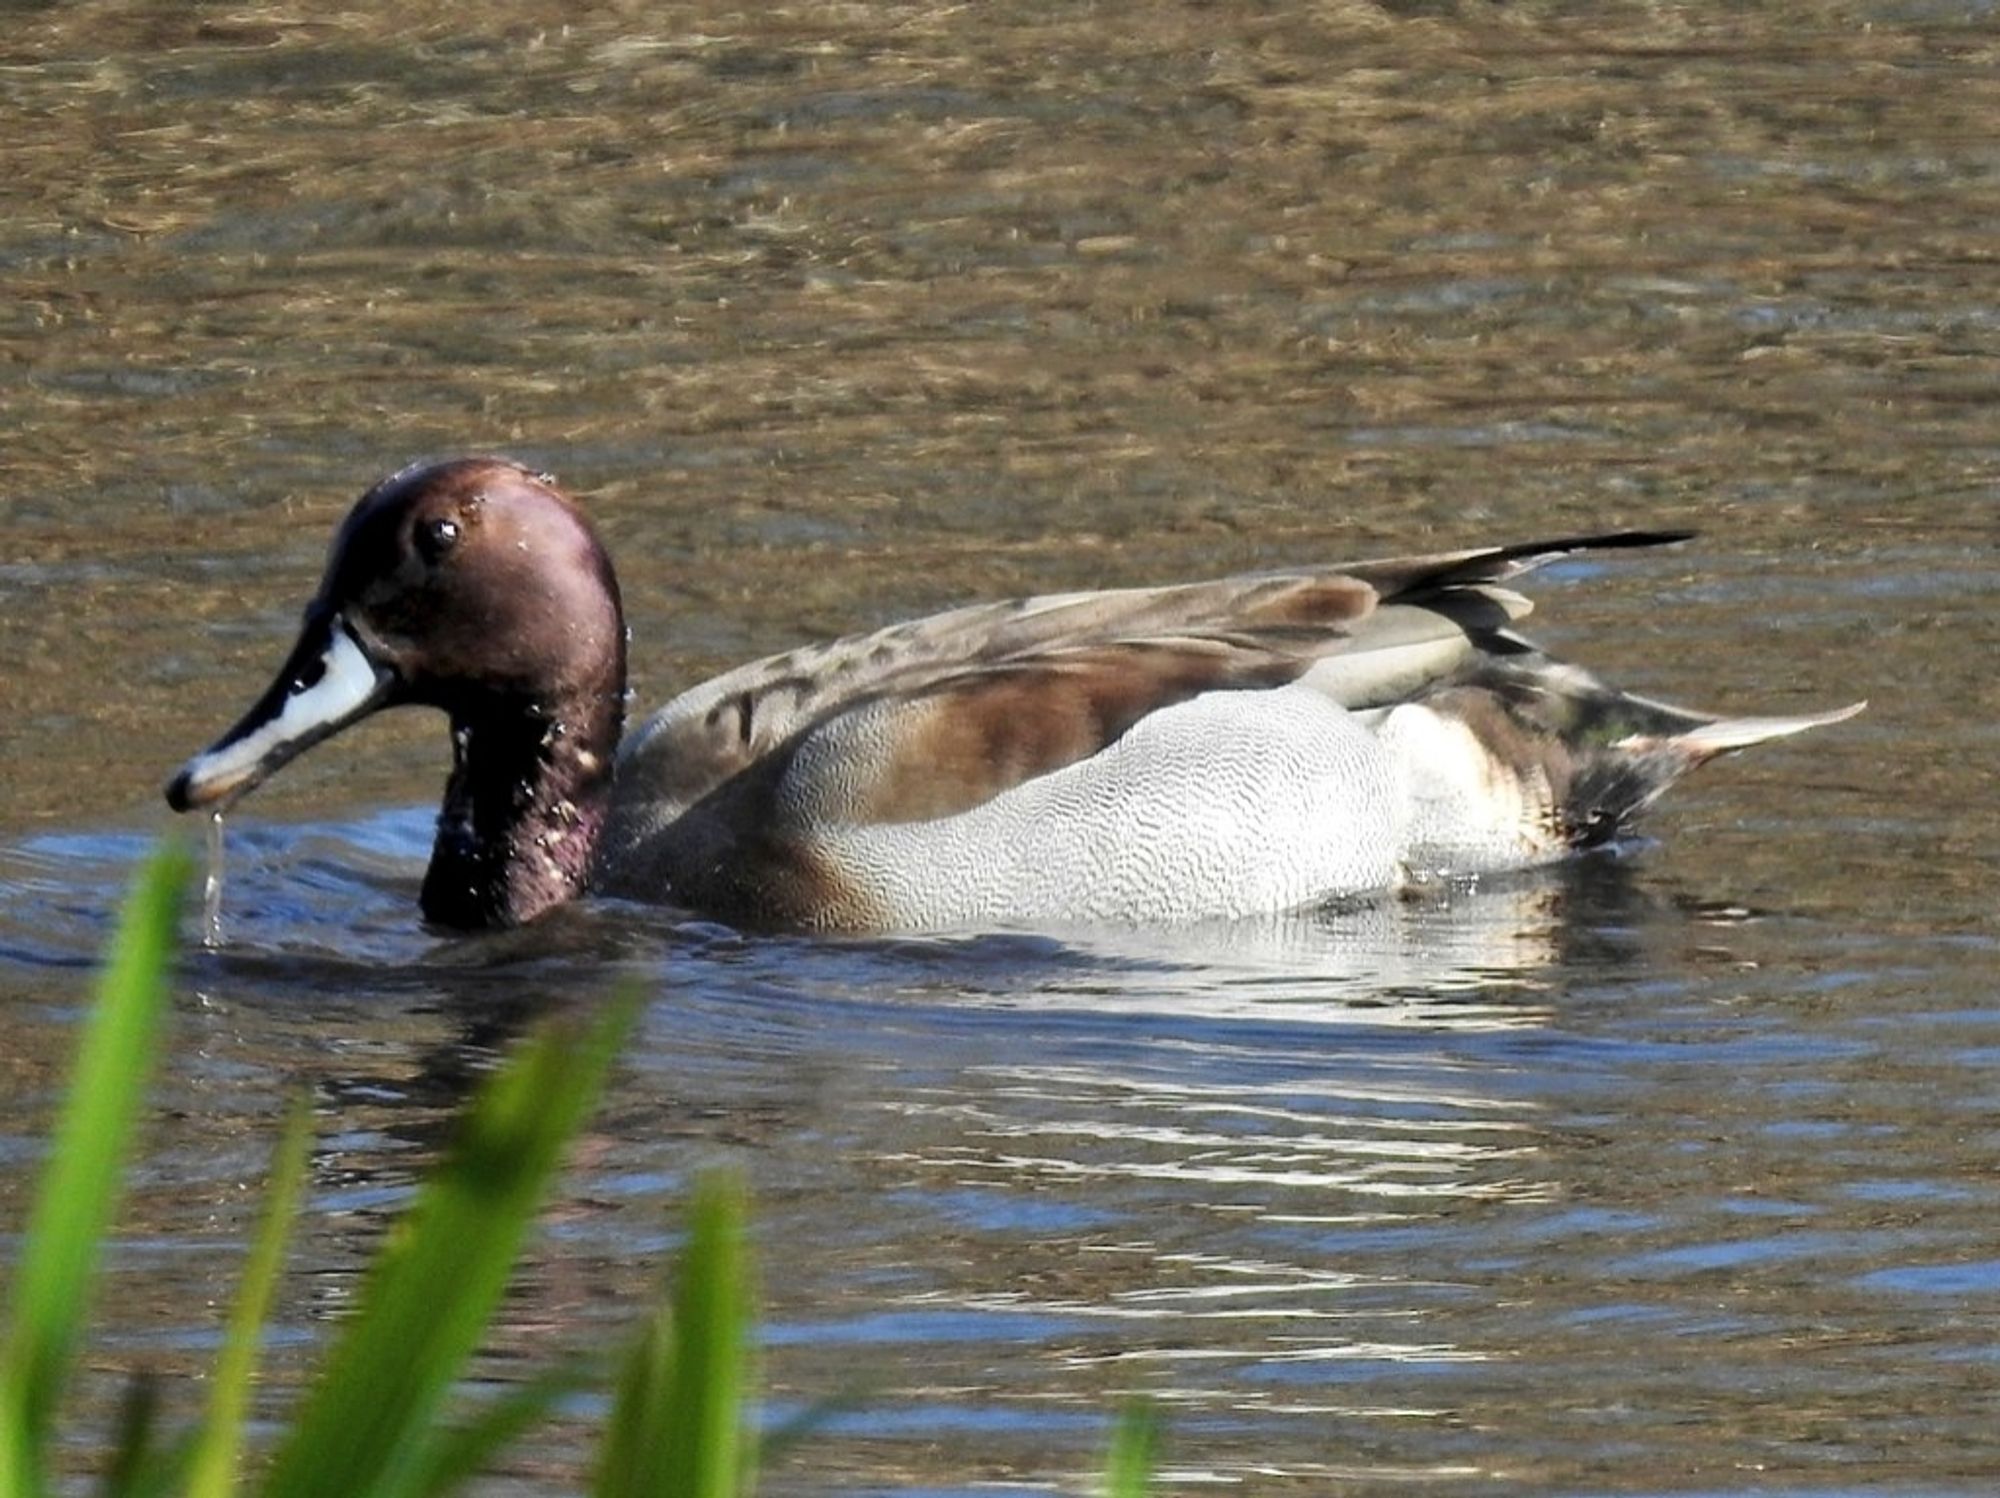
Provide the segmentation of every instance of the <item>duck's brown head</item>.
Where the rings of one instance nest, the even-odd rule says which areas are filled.
[[[165,792],[175,810],[226,807],[306,749],[381,708],[407,704],[437,706],[452,717],[456,760],[423,903],[432,920],[455,926],[510,925],[575,892],[587,870],[593,804],[602,800],[623,715],[625,634],[617,587],[608,558],[582,514],[547,478],[509,461],[481,457],[412,466],[364,494],[340,527],[296,645],[272,685],[229,732],[183,767]]]

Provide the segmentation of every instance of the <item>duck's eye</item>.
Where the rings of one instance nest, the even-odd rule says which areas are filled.
[[[427,562],[435,564],[458,543],[462,530],[458,521],[449,517],[435,517],[420,522],[415,529],[414,542],[417,549]]]

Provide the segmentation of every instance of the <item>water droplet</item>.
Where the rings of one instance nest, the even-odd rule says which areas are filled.
[[[224,876],[224,814],[217,810],[209,819],[206,842],[207,864],[203,885],[203,924],[202,943],[205,948],[213,950],[222,947],[224,939],[221,918],[221,911]]]

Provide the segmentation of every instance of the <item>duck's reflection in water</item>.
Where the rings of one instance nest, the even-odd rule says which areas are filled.
[[[1434,1249],[1488,1214],[1549,1202],[1558,1192],[1543,1149],[1532,1057],[1546,1042],[1556,972],[1622,959],[1600,933],[1627,928],[1646,908],[1617,865],[1601,862],[1541,878],[1229,926],[889,944],[874,953],[884,969],[907,969],[881,1005],[926,1015],[909,1060],[870,1085],[864,1122],[849,1112],[845,1200],[802,1201],[786,1232],[809,1233],[870,1288],[871,1315],[933,1330],[911,1389],[944,1377],[999,1398],[1028,1392],[965,1365],[953,1339],[1037,1341],[1094,1387],[1121,1365],[1169,1365],[1176,1400],[1237,1413],[1314,1410],[1425,1412],[1421,1381],[1440,1370],[1506,1357],[1506,1346],[1441,1335],[1432,1308],[1465,1301],[1469,1289]],[[1391,1365],[1419,1382],[1387,1393],[1370,1379]],[[938,1056],[933,1020],[955,1031],[954,1061]],[[802,1343],[839,1338],[820,1310]],[[848,1224],[828,1238],[826,1216]]]

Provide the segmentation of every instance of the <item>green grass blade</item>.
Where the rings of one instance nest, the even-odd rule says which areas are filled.
[[[159,1392],[157,1379],[143,1373],[129,1378],[119,1409],[108,1458],[99,1491],[106,1498],[128,1498],[145,1490],[147,1478],[157,1460]]]
[[[665,1455],[660,1432],[654,1428],[654,1413],[663,1401],[673,1359],[672,1314],[664,1300],[652,1311],[624,1362],[616,1385],[610,1418],[604,1432],[592,1491],[596,1498],[637,1498],[662,1492]]]
[[[366,1278],[357,1308],[320,1372],[270,1470],[265,1491],[288,1498],[348,1498],[403,1489],[419,1463],[442,1401],[477,1347],[503,1292],[524,1235],[566,1146],[594,1103],[609,1065],[636,1012],[635,996],[626,998],[587,1028],[563,1021],[538,1030],[474,1097],[444,1163],[430,1176]]]
[[[626,1365],[607,1435],[595,1490],[599,1498],[733,1498],[751,1490],[756,1445],[744,1427],[750,1377],[751,1276],[742,1187],[733,1177],[714,1175],[697,1183],[671,1316],[658,1314]]]
[[[756,1444],[756,1461],[760,1469],[785,1458],[807,1442],[825,1426],[840,1416],[866,1408],[872,1392],[866,1385],[858,1385],[839,1393],[821,1397],[788,1417],[776,1427],[762,1432]]]
[[[496,1454],[542,1421],[562,1399],[596,1383],[601,1371],[594,1360],[571,1359],[492,1399],[467,1421],[430,1439],[399,1491],[434,1498],[455,1492],[461,1485],[484,1469]]]
[[[698,1181],[690,1212],[690,1233],[675,1297],[675,1354],[668,1384],[668,1449],[673,1460],[668,1491],[680,1498],[735,1498],[750,1487],[753,1446],[745,1437],[745,1406],[748,1398],[751,1283],[743,1186],[734,1177],[716,1174]]]
[[[67,1380],[102,1240],[112,1215],[166,1004],[180,902],[192,865],[185,849],[167,844],[143,864],[128,898],[80,1040],[77,1063],[42,1175],[14,1282],[5,1345],[0,1348],[0,1493],[26,1496],[42,1491],[44,1450],[52,1415]]]
[[[156,1427],[136,1433],[137,1444],[114,1449],[100,1492],[101,1498],[185,1498],[185,1482],[193,1449],[195,1431],[177,1431],[164,1437]],[[116,1438],[122,1443],[135,1440],[132,1430],[121,1428]],[[131,1412],[123,1412],[121,1422],[131,1417]]]
[[[197,1438],[186,1490],[187,1498],[227,1498],[234,1492],[252,1381],[260,1343],[303,1190],[311,1138],[311,1112],[303,1096],[292,1107],[274,1156],[261,1223],[231,1313],[212,1381],[205,1420]]]
[[[1157,1460],[1159,1440],[1159,1422],[1156,1410],[1148,1401],[1138,1400],[1126,1405],[1115,1425],[1106,1458],[1102,1486],[1103,1498],[1145,1498],[1150,1491]]]

